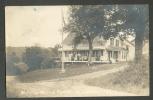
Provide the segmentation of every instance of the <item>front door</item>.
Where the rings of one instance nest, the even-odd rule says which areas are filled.
[[[114,59],[117,60],[118,58],[118,51],[114,51]]]

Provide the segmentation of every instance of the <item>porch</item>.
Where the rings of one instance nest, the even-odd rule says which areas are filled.
[[[127,54],[125,50],[113,50],[115,51],[111,50],[103,49],[99,49],[97,50],[93,50],[92,58],[91,58],[93,63],[111,63],[109,62],[115,63],[121,61],[126,61],[127,55]],[[67,51],[64,51],[64,62],[71,63],[86,63],[88,62],[89,50],[79,50],[71,51],[73,50],[69,51],[71,50]]]

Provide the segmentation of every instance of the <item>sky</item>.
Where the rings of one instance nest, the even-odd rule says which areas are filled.
[[[7,6],[5,9],[5,22],[6,46],[21,47],[29,46],[38,45],[42,47],[54,47],[54,45],[59,44],[61,43],[62,39],[61,31],[60,31],[62,28],[62,18],[61,13],[63,10],[65,20],[67,19],[68,15],[68,6]],[[66,37],[66,34],[63,36]]]

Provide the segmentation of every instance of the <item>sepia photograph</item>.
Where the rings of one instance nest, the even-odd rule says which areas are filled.
[[[149,56],[149,5],[145,4],[115,4],[111,5],[60,5],[38,6],[5,6],[5,26],[6,60],[6,94],[7,98],[25,98],[48,97],[97,97],[128,96],[148,96],[150,95]]]

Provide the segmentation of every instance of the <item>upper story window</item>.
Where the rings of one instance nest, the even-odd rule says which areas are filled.
[[[110,45],[113,46],[114,44],[114,38],[110,38]]]
[[[126,45],[126,48],[129,52],[129,47],[130,46]]]
[[[121,40],[121,46],[123,46],[123,40]]]
[[[119,40],[116,40],[116,46],[119,47]]]

